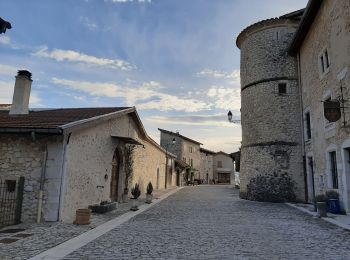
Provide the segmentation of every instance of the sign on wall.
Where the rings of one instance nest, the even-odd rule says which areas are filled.
[[[326,119],[330,122],[335,122],[339,120],[341,116],[340,103],[340,101],[338,100],[326,100],[328,101],[324,101],[324,115]]]

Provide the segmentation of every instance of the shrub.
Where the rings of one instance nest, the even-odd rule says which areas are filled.
[[[294,191],[295,184],[293,180],[289,177],[287,173],[280,174],[275,173],[267,175],[259,175],[254,178],[252,178],[247,186],[247,199],[249,200],[271,202],[276,202],[295,201],[296,197]]]
[[[147,186],[147,194],[151,195],[153,191],[153,186],[151,182],[149,182]]]
[[[141,194],[141,192],[138,184],[136,183],[134,187],[132,189],[131,194],[133,195],[133,199],[137,199]]]
[[[326,202],[327,201],[327,197],[323,194],[320,194],[315,197],[316,202]]]
[[[339,193],[336,191],[332,190],[328,190],[325,195],[328,201],[328,199],[339,199]]]

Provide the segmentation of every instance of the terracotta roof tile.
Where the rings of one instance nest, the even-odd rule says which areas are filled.
[[[31,111],[26,115],[9,115],[9,111],[4,110],[0,111],[0,128],[25,128],[54,129],[66,124],[80,120],[86,119],[127,109],[129,107],[110,107],[106,108],[77,108],[55,109],[43,110]]]

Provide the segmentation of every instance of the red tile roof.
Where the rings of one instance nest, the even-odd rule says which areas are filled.
[[[0,111],[0,129],[12,128],[17,128],[24,129],[28,128],[33,129],[56,129],[63,125],[80,120],[87,119],[123,110],[130,108],[128,107],[110,107],[106,108],[77,108],[55,109],[41,110],[35,111],[31,111],[26,115],[9,115],[9,110],[4,110]]]

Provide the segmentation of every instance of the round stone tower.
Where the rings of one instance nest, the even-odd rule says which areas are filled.
[[[268,178],[273,178],[277,176],[290,177],[295,183],[294,190],[297,200],[305,200],[302,149],[302,129],[300,99],[297,70],[297,59],[288,54],[288,47],[292,40],[300,19],[280,17],[259,22],[248,27],[239,34],[236,43],[241,52],[241,63],[240,67],[241,81],[241,113],[242,135],[241,162],[241,195],[246,196],[248,192],[248,199],[255,199],[249,196],[252,182],[258,183],[257,176],[262,176]],[[257,188],[267,190],[274,188],[264,184]],[[283,182],[279,178],[272,180],[273,186]]]

